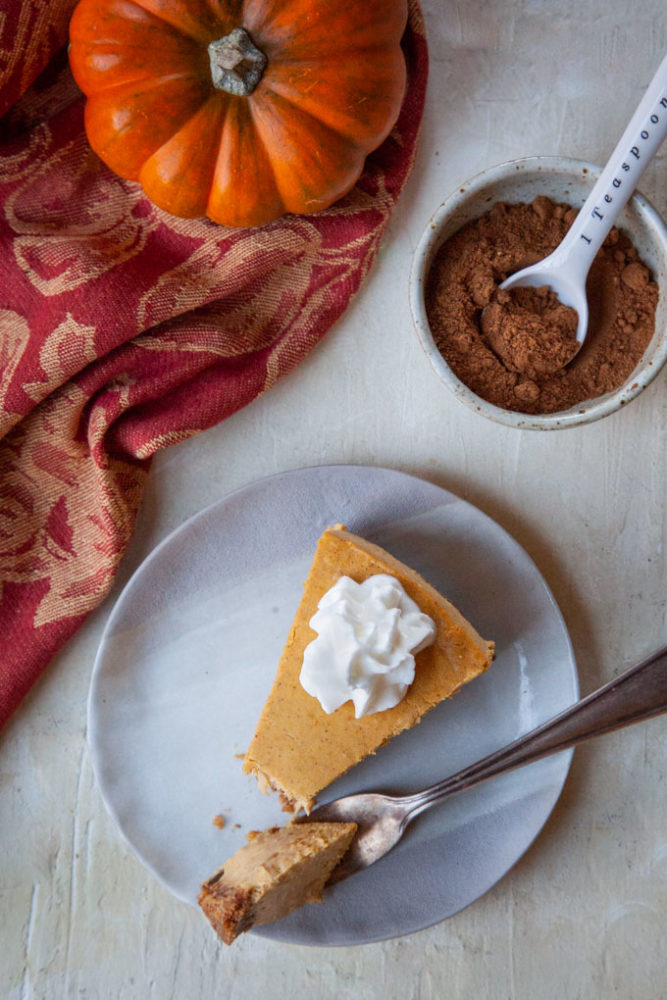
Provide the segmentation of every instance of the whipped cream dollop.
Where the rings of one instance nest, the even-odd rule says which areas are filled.
[[[343,575],[319,601],[318,610],[309,622],[318,635],[305,649],[300,677],[301,684],[308,693],[317,698],[326,713],[330,714],[347,701],[353,700],[356,718],[394,707],[402,700],[415,675],[415,654],[433,642],[436,630],[433,620],[422,612],[397,579],[387,574],[376,574],[359,584]]]

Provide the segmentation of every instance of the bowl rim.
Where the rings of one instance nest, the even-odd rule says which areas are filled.
[[[447,220],[459,209],[488,187],[518,173],[559,173],[586,177],[594,182],[604,168],[588,161],[556,155],[540,155],[520,158],[502,162],[477,173],[454,189],[431,215],[414,252],[409,278],[409,297],[413,322],[421,345],[437,375],[460,401],[476,412],[501,424],[522,429],[551,430],[568,428],[595,421],[620,409],[637,396],[657,375],[667,360],[667,329],[661,336],[641,369],[617,389],[602,396],[583,401],[568,409],[545,414],[530,414],[502,408],[483,399],[456,376],[436,346],[427,317],[423,293],[433,257],[447,237],[440,236]],[[667,225],[647,198],[635,190],[628,203],[640,215],[667,263]]]

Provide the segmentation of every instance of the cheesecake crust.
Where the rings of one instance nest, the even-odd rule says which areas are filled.
[[[320,902],[325,885],[333,870],[349,847],[357,829],[356,823],[326,823],[310,822],[272,828],[249,835],[249,841],[220,869],[202,885],[198,902],[216,932],[226,944],[232,944],[237,937],[255,925],[271,922],[280,919],[304,904]]]

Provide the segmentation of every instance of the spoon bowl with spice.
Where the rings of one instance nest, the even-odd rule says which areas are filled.
[[[563,241],[602,170],[595,165],[563,157],[535,157],[511,161],[490,168],[458,187],[431,217],[415,253],[410,278],[410,305],[419,341],[439,379],[467,408],[496,422],[521,429],[557,430],[597,420],[622,408],[648,385],[667,361],[667,227],[651,204],[636,192],[624,207],[591,268],[587,288],[590,321],[588,339],[573,361],[554,373],[547,370],[537,334],[524,333],[516,345],[514,364],[505,364],[482,327],[494,296],[506,294],[498,288],[509,275],[544,259]],[[554,306],[548,295],[542,304],[546,312]]]
[[[665,56],[610,158],[569,230],[557,248],[544,259],[509,276],[499,287],[505,294],[495,304],[495,316],[484,317],[491,339],[497,339],[493,349],[506,348],[498,329],[501,310],[512,306],[518,289],[532,290],[522,295],[537,305],[536,314],[542,317],[548,315],[551,321],[544,327],[547,335],[556,324],[570,337],[573,327],[575,343],[570,344],[570,351],[552,353],[554,370],[569,362],[576,354],[586,338],[589,320],[586,281],[591,265],[646,168],[667,134],[667,56]],[[549,288],[558,301],[548,310],[543,308]],[[576,313],[576,317],[567,313],[568,308]]]

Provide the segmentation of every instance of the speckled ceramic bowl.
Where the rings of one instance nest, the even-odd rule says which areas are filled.
[[[625,383],[617,390],[585,401],[569,409],[548,414],[529,414],[503,409],[487,402],[471,391],[454,373],[438,350],[430,329],[424,301],[425,284],[435,255],[442,244],[466,223],[484,214],[495,201],[530,202],[539,195],[546,195],[557,201],[565,201],[577,207],[583,204],[601,168],[585,162],[559,157],[533,157],[509,162],[488,169],[465,183],[444,202],[431,218],[415,253],[410,281],[411,308],[416,329],[423,347],[432,365],[446,386],[464,403],[478,413],[503,424],[518,428],[549,430],[566,428],[593,421],[618,410],[639,394],[657,374],[667,359],[667,227],[653,207],[640,194],[634,194],[616,224],[630,236],[641,258],[650,268],[660,290],[655,333],[638,365]]]

